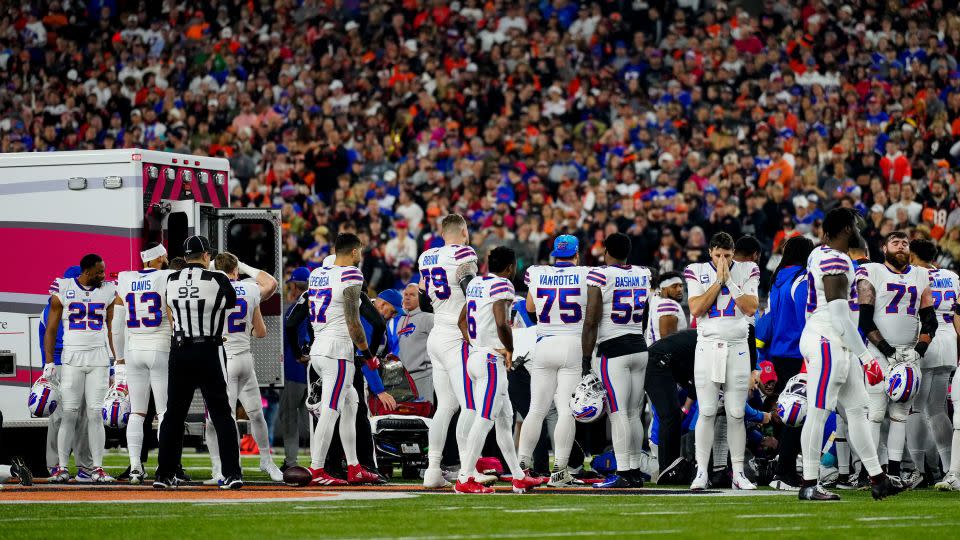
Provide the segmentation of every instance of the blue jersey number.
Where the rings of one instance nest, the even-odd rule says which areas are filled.
[[[579,288],[561,288],[557,289],[537,289],[537,298],[545,298],[544,306],[539,316],[539,321],[547,324],[551,323],[550,316],[550,312],[555,302],[559,302],[560,318],[563,323],[571,324],[580,322],[582,318],[582,309],[579,302],[570,299],[571,296],[579,296],[581,292]]]
[[[159,327],[162,322],[163,314],[161,308],[161,298],[158,292],[148,292],[140,294],[140,301],[147,304],[148,316],[138,320],[136,303],[137,299],[136,293],[131,292],[126,295],[125,299],[125,303],[128,309],[127,328],[138,328],[142,326],[149,328]]]
[[[68,317],[69,329],[74,330],[91,330],[98,331],[103,329],[104,325],[104,316],[105,304],[101,303],[91,303],[87,304],[80,302],[73,302],[66,307],[70,313]]]
[[[724,285],[721,289],[720,295],[718,296],[708,312],[708,318],[725,317],[732,317],[736,315],[735,311],[736,305],[734,299],[731,297],[722,311],[719,309],[720,297],[722,295],[729,295],[729,289]]]
[[[612,302],[611,321],[615,324],[641,323],[647,295],[647,289],[621,289],[613,291]]]
[[[477,339],[477,324],[474,316],[477,310],[477,306],[475,300],[470,300],[466,305],[466,315],[468,330],[468,334],[471,339]]]
[[[424,293],[428,295],[431,284],[435,289],[434,293],[437,299],[442,300],[450,298],[451,294],[451,290],[446,271],[442,268],[437,267],[430,269],[429,268],[421,269],[420,273],[424,283]]]
[[[894,296],[890,303],[886,308],[886,313],[891,314],[895,314],[899,312],[900,308],[900,304],[906,294],[910,294],[910,298],[906,307],[906,315],[914,315],[917,313],[916,304],[918,294],[916,286],[908,286],[892,283],[887,283],[887,291],[894,292]]]
[[[332,301],[332,289],[328,288],[322,289],[311,289],[309,294],[311,298],[310,303],[310,320],[319,323],[327,323],[326,313]]]
[[[934,303],[935,310],[939,310],[940,304],[947,301],[947,305],[951,307],[955,304],[957,300],[956,293],[951,290],[946,290],[942,291],[938,290],[931,290]],[[943,319],[945,323],[953,323],[953,315],[950,313],[943,313]]]
[[[244,332],[246,328],[246,324],[245,320],[248,312],[248,304],[246,300],[242,298],[237,298],[236,302],[236,306],[229,316],[227,328],[228,333],[237,333]]]

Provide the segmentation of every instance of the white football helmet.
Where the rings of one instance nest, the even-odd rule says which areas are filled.
[[[37,418],[49,417],[58,407],[60,398],[58,386],[41,376],[34,384],[31,388],[27,404],[32,417]]]
[[[308,385],[308,390],[305,405],[306,409],[316,418],[319,420],[322,408],[321,403],[322,379],[318,377]]]
[[[109,390],[104,400],[102,408],[102,420],[105,427],[121,429],[125,428],[128,422],[131,411],[131,407],[128,393],[121,387],[114,386]]]
[[[798,373],[789,379],[785,384],[783,392],[800,396],[806,398],[807,373]]]
[[[807,410],[807,402],[806,397],[791,393],[784,392],[779,397],[777,403],[777,413],[783,421],[785,425],[793,427],[799,427],[803,425]]]
[[[600,418],[603,414],[605,406],[605,393],[602,385],[599,379],[592,372],[582,379],[576,388],[570,400],[569,405],[576,421],[584,423],[590,423],[595,421]]]
[[[892,366],[886,376],[885,381],[887,394],[892,401],[898,403],[905,403],[910,401],[918,391],[921,380],[920,370],[911,362],[904,362]]]

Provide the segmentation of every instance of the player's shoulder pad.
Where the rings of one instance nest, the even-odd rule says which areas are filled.
[[[450,245],[448,251],[448,256],[450,256],[455,263],[461,264],[476,261],[478,258],[475,250],[471,246],[455,245]]]
[[[509,279],[498,277],[493,280],[490,286],[490,295],[492,296],[502,294],[508,294],[512,296],[515,295],[515,290],[512,283]]]
[[[692,263],[685,267],[683,275],[686,280],[690,280],[699,281],[698,275],[701,267],[701,263]]]
[[[598,267],[583,267],[586,271],[586,282],[588,286],[605,287],[608,281],[607,274],[608,266],[600,266]]]
[[[351,266],[339,267],[341,281],[347,286],[362,284],[364,280],[363,275],[358,268]]]
[[[61,289],[65,288],[65,284],[66,280],[63,278],[54,278],[50,286],[48,291],[51,295],[59,293]]]

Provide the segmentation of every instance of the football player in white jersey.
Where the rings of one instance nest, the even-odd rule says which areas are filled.
[[[122,321],[114,324],[112,330],[118,365],[123,365],[130,399],[131,411],[126,429],[126,434],[130,466],[130,483],[137,485],[144,481],[143,465],[140,461],[144,435],[144,424],[152,389],[159,426],[167,406],[168,367],[171,335],[171,326],[167,317],[167,308],[164,296],[167,278],[169,274],[167,252],[162,244],[154,243],[147,246],[140,254],[145,269],[138,271],[124,271],[119,274],[114,311],[121,315]]]
[[[632,248],[629,237],[621,233],[613,233],[604,240],[606,266],[591,268],[586,276],[588,300],[582,335],[582,375],[586,376],[592,371],[598,374],[606,395],[617,467],[617,473],[594,487],[601,488],[619,488],[642,487],[640,461],[643,433],[640,404],[644,394],[644,380],[647,363],[647,346],[643,336],[644,310],[648,301],[651,284],[651,273],[647,268],[625,264]]]
[[[945,406],[951,371],[955,369],[958,355],[957,340],[960,323],[956,315],[960,307],[957,301],[960,296],[960,277],[952,271],[933,266],[938,254],[937,246],[929,240],[915,240],[910,243],[911,263],[928,270],[938,325],[937,330],[928,350],[921,360],[922,380],[915,403],[907,422],[907,436],[920,441],[928,441],[931,435],[937,449],[942,467],[949,469],[946,476],[935,487],[960,490],[960,481],[956,477],[960,470],[960,459],[954,458],[960,451],[960,432],[951,430],[951,422]],[[924,461],[924,456],[910,453],[918,469]],[[953,380],[953,388],[960,388],[960,377]],[[928,470],[926,482],[930,483],[930,474]],[[952,462],[957,459],[955,471]],[[956,397],[960,392],[952,392]]]
[[[111,482],[115,480],[102,470],[105,433],[100,411],[108,388],[111,351],[112,347],[111,331],[116,288],[113,283],[105,282],[105,265],[100,255],[90,254],[80,259],[81,276],[71,279],[56,279],[51,286],[51,301],[44,339],[46,354],[44,376],[49,380],[59,379],[63,416],[58,435],[59,463],[50,478],[50,482],[65,482],[71,479],[67,467],[70,452],[73,447],[81,401],[86,403],[84,414],[93,465],[91,480],[96,483]],[[54,371],[53,355],[58,324],[63,323],[63,351],[58,375]]]
[[[311,463],[312,485],[341,486],[350,483],[372,483],[379,479],[360,466],[357,456],[355,423],[358,406],[358,394],[353,385],[354,373],[354,346],[358,350],[369,368],[375,371],[380,364],[369,348],[360,318],[360,307],[363,276],[357,267],[361,260],[362,244],[356,234],[340,233],[335,242],[336,255],[333,266],[324,266],[313,270],[310,275],[308,292],[312,339],[309,362],[322,379],[321,411],[311,444]],[[328,475],[324,467],[337,418],[341,418],[339,431],[348,467],[348,481]]]
[[[237,306],[227,314],[224,349],[227,357],[227,393],[232,413],[236,416],[236,405],[238,398],[245,411],[250,423],[251,433],[258,446],[260,455],[260,469],[276,482],[282,481],[283,475],[271,458],[271,452],[268,428],[262,409],[262,400],[256,375],[254,358],[251,349],[251,337],[262,338],[268,334],[260,306],[276,292],[278,282],[269,274],[240,262],[232,253],[224,252],[217,255],[214,260],[215,268],[227,274],[234,286],[237,296]],[[221,472],[218,439],[213,425],[208,417],[205,432],[212,465],[212,478],[205,483],[212,485],[220,483],[223,479]],[[256,281],[238,281],[241,272],[255,277]]]
[[[464,454],[465,463],[476,463],[491,428],[496,425],[496,438],[511,473],[514,493],[523,493],[543,483],[546,479],[528,476],[520,466],[513,440],[514,413],[507,390],[507,372],[512,366],[513,342],[510,312],[515,293],[511,280],[516,272],[516,256],[512,249],[500,246],[491,250],[488,255],[488,275],[474,277],[467,287],[466,301],[461,318],[461,327],[468,336],[471,348],[468,360],[468,371],[474,387],[474,399],[479,407],[468,435]],[[479,484],[470,474],[469,467],[461,467],[459,477],[454,489],[458,493],[492,493],[493,489]]]
[[[733,489],[757,489],[744,474],[743,465],[747,431],[743,420],[752,367],[748,343],[749,323],[758,307],[759,268],[753,262],[733,262],[734,244],[731,235],[720,232],[711,237],[709,248],[711,262],[690,264],[684,272],[688,290],[691,317],[697,318],[698,341],[695,355],[694,374],[700,415],[695,430],[697,473],[691,485],[691,490],[702,490],[707,488],[709,471],[708,464],[714,440],[715,422],[722,389],[727,422],[727,435],[731,464]]]
[[[421,304],[432,306],[435,324],[427,340],[427,352],[432,365],[432,376],[437,399],[436,408],[429,430],[428,467],[424,474],[424,488],[441,488],[451,486],[443,477],[440,463],[450,421],[459,408],[460,414],[457,425],[456,436],[461,464],[461,473],[465,467],[469,477],[478,478],[474,463],[465,463],[463,454],[466,448],[466,441],[476,410],[473,386],[467,370],[468,345],[459,326],[459,319],[465,303],[465,288],[478,272],[476,252],[468,245],[469,237],[466,221],[459,214],[449,214],[441,221],[441,233],[445,246],[426,250],[419,258]]]
[[[910,265],[909,239],[906,233],[897,231],[887,235],[882,246],[885,263],[867,263],[856,269],[858,301],[860,306],[859,327],[869,341],[868,348],[877,360],[886,375],[898,364],[909,363],[919,374],[920,358],[925,354],[937,326],[928,270]],[[901,474],[900,467],[906,435],[906,420],[916,395],[906,395],[901,403],[890,400],[885,384],[867,387],[868,401],[868,413],[875,445],[879,448],[881,424],[885,416],[889,415],[890,423],[887,441],[887,473],[898,478]],[[910,447],[921,455],[923,448],[913,448],[919,442],[910,440]],[[911,381],[905,381],[907,392],[911,392]]]
[[[532,359],[526,364],[531,378],[531,400],[529,409],[521,428],[518,453],[523,468],[532,463],[532,456],[552,400],[556,408],[558,417],[554,433],[554,446],[555,462],[549,485],[553,487],[571,486],[575,482],[567,466],[575,435],[575,420],[569,405],[570,398],[581,379],[582,369],[581,363],[583,318],[587,302],[587,275],[591,268],[579,266],[578,239],[568,234],[556,237],[551,255],[556,260],[552,266],[539,265],[528,268],[524,279],[528,287],[526,306],[535,310],[537,340]]]
[[[854,452],[859,456],[871,479],[873,498],[879,499],[898,493],[902,488],[898,482],[894,483],[881,469],[865,412],[867,396],[864,386],[864,371],[870,384],[879,384],[883,379],[882,370],[860,336],[857,326],[858,302],[853,262],[846,253],[849,247],[865,244],[859,233],[862,220],[852,209],[838,208],[829,212],[823,221],[824,243],[810,254],[807,265],[808,290],[806,323],[800,338],[800,350],[806,363],[808,375],[807,393],[808,409],[801,436],[803,463],[803,480],[799,495],[799,500],[838,500],[839,496],[823,489],[818,483],[824,427],[831,411],[835,410],[846,419],[849,442]]]
[[[651,345],[662,338],[688,327],[687,320],[680,303],[683,299],[684,285],[680,272],[666,272],[657,278],[656,293],[651,296],[648,306],[649,319],[646,334],[647,345]]]

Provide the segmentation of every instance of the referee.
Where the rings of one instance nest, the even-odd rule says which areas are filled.
[[[171,274],[166,284],[166,299],[173,322],[173,333],[169,362],[168,407],[160,428],[158,466],[154,488],[174,488],[178,483],[175,476],[181,458],[184,423],[196,388],[200,389],[217,435],[224,479],[220,487],[224,489],[238,489],[243,485],[239,460],[238,435],[227,394],[225,375],[224,331],[226,312],[236,306],[237,298],[235,290],[224,273],[208,270],[212,251],[208,239],[202,236],[190,236],[184,243],[184,255],[187,263],[184,268]]]

